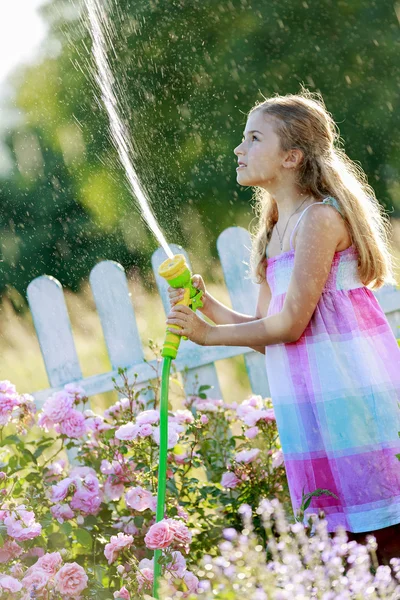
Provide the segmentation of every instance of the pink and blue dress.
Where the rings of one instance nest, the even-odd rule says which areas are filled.
[[[305,493],[321,488],[331,490],[338,498],[324,495],[313,498],[304,516],[324,510],[328,525],[328,531],[333,532],[340,525],[350,532],[367,532],[400,523],[400,460],[395,456],[400,453],[400,348],[387,320],[373,292],[360,281],[358,270],[358,251],[354,245],[335,253],[329,275],[313,315],[301,337],[296,342],[268,345],[264,356],[293,508],[296,513],[301,504],[303,487]],[[266,276],[272,295],[267,316],[281,312],[294,265],[293,235],[302,217],[315,204],[311,204],[301,213],[290,239],[290,250],[267,260]],[[342,212],[335,198],[327,197],[321,203],[330,204]]]

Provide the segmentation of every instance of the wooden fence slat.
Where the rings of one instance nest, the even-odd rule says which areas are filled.
[[[41,276],[32,280],[27,289],[27,297],[45,366],[49,382],[52,388],[56,388],[83,378],[76,350],[62,287],[59,281],[50,276]]]
[[[229,227],[220,234],[217,240],[217,248],[233,310],[246,315],[255,315],[257,304],[259,286],[251,281],[249,271],[251,240],[249,232],[241,227]],[[252,350],[244,356],[246,367],[253,393],[266,397],[270,397],[270,391],[265,364],[265,355]]]
[[[119,367],[124,368],[143,362],[144,358],[142,343],[136,321],[134,308],[132,304],[125,271],[119,263],[109,260],[98,263],[92,270],[89,279],[102,328],[108,353],[113,370],[117,371]],[[142,394],[146,405],[154,400],[154,394],[150,389]],[[145,385],[135,385],[135,391],[141,389]]]
[[[69,317],[62,287],[59,281],[50,276],[42,276],[32,280],[27,289],[27,296],[42,354],[49,382],[52,387],[62,389],[64,385],[82,379],[82,374],[74,341]],[[70,464],[76,464],[77,448],[71,448],[66,451]],[[35,401],[37,408],[41,408],[45,400],[53,393],[55,389],[50,389],[47,393],[42,395],[39,402]],[[83,409],[82,404],[79,409]]]
[[[386,285],[379,289],[373,292],[383,310],[396,339],[400,337],[399,326],[400,328],[400,292],[395,285]]]
[[[196,377],[197,376],[199,385],[209,385],[213,387],[207,391],[207,396],[211,398],[218,399],[222,398],[219,382],[216,369],[211,358],[210,348],[196,345],[189,340],[181,340],[179,351],[177,356],[184,365],[188,367],[187,375],[184,384],[185,391],[187,395],[192,395]],[[162,248],[158,248],[152,255],[152,265],[157,285],[162,301],[166,316],[169,314],[171,307],[167,290],[168,284],[166,280],[158,274],[158,269],[161,264],[167,258],[165,252]],[[182,247],[174,244],[170,244],[170,248],[174,254],[183,254],[191,271],[190,261],[187,253]],[[194,357],[199,358],[202,357],[203,366],[198,362],[193,361]],[[198,317],[203,318],[201,312],[197,311]],[[208,357],[210,357],[210,361],[208,364]]]

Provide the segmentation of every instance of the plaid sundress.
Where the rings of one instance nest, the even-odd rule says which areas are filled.
[[[333,533],[340,524],[349,532],[367,532],[400,523],[400,462],[396,455],[400,453],[400,348],[387,320],[373,292],[361,283],[358,272],[358,249],[354,245],[335,253],[329,275],[315,310],[299,341],[265,346],[265,357],[267,373],[286,470],[293,509],[296,513],[301,504],[303,487],[305,493],[321,488],[331,490],[338,498],[324,495],[313,498],[304,516],[324,510],[329,531]],[[315,204],[311,204],[301,213],[290,239],[290,250],[267,260],[266,276],[272,295],[267,316],[279,313],[282,309],[294,265],[293,235],[304,213]],[[334,198],[329,197],[320,202],[332,205],[341,212],[339,204]]]

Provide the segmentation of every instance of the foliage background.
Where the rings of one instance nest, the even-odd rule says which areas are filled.
[[[296,93],[302,83],[311,90],[319,91],[338,125],[347,155],[361,164],[382,205],[389,211],[394,225],[393,252],[398,258],[396,220],[400,215],[399,66],[398,62],[400,3],[323,0],[317,3],[291,0],[230,0],[226,2],[212,0],[111,0],[107,2],[112,26],[112,39],[116,54],[109,53],[125,120],[133,133],[136,150],[135,166],[168,241],[183,245],[191,255],[193,268],[202,274],[220,300],[230,305],[217,258],[216,239],[225,228],[233,225],[252,226],[252,190],[237,185],[233,150],[240,142],[248,111],[255,102],[275,93]],[[25,299],[27,285],[35,277],[45,273],[55,276],[72,294],[67,296],[85,376],[107,369],[107,358],[87,281],[91,268],[102,259],[118,260],[128,272],[142,336],[163,340],[164,319],[160,301],[156,297],[150,258],[158,245],[143,222],[126,185],[125,178],[108,135],[108,121],[89,73],[90,38],[82,20],[83,1],[52,0],[43,7],[43,15],[50,25],[46,58],[39,63],[14,73],[12,80],[15,89],[14,106],[24,118],[7,132],[5,141],[14,166],[0,181],[0,292],[2,296],[0,349],[4,350],[1,378],[12,379],[23,393],[47,386]],[[237,359],[232,368],[240,381],[244,371],[244,363]],[[239,383],[237,401],[247,392],[245,383]]]

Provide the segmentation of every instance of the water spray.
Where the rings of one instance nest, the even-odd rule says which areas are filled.
[[[135,155],[132,138],[127,127],[122,120],[118,97],[114,89],[115,81],[107,57],[106,42],[111,40],[106,13],[101,0],[86,0],[89,30],[92,41],[92,53],[96,66],[95,79],[101,93],[101,97],[109,117],[111,139],[117,151],[133,195],[138,202],[141,214],[149,228],[157,239],[168,257],[159,267],[159,275],[165,278],[172,287],[184,289],[184,299],[176,303],[185,305],[195,310],[204,306],[201,300],[203,292],[192,285],[190,271],[183,254],[173,254],[152,212],[146,192],[142,187],[134,167],[132,160]],[[176,357],[182,337],[187,340],[185,336],[180,336],[171,332],[167,330],[162,353],[163,358],[160,405],[160,450],[157,500],[156,523],[164,519],[168,442],[168,397],[171,362]],[[161,556],[161,549],[154,552],[154,572],[153,595],[158,600],[158,580],[161,574],[161,565],[157,562]],[[180,328],[175,325],[170,325],[170,328]]]
[[[156,523],[164,519],[165,505],[168,442],[168,403],[169,381],[171,362],[177,355],[181,339],[187,340],[187,336],[180,336],[167,330],[161,354],[163,358],[161,385],[160,408],[160,451],[158,478],[157,508],[156,513]],[[184,289],[184,298],[176,304],[188,306],[194,310],[203,307],[202,297],[203,291],[195,288],[191,282],[192,275],[183,254],[176,254],[172,259],[168,258],[161,264],[158,271],[159,275],[166,279],[171,287]],[[153,596],[158,599],[158,580],[161,574],[161,566],[158,562],[161,555],[161,550],[154,550],[154,569]],[[180,329],[178,325],[171,324],[170,328]]]

